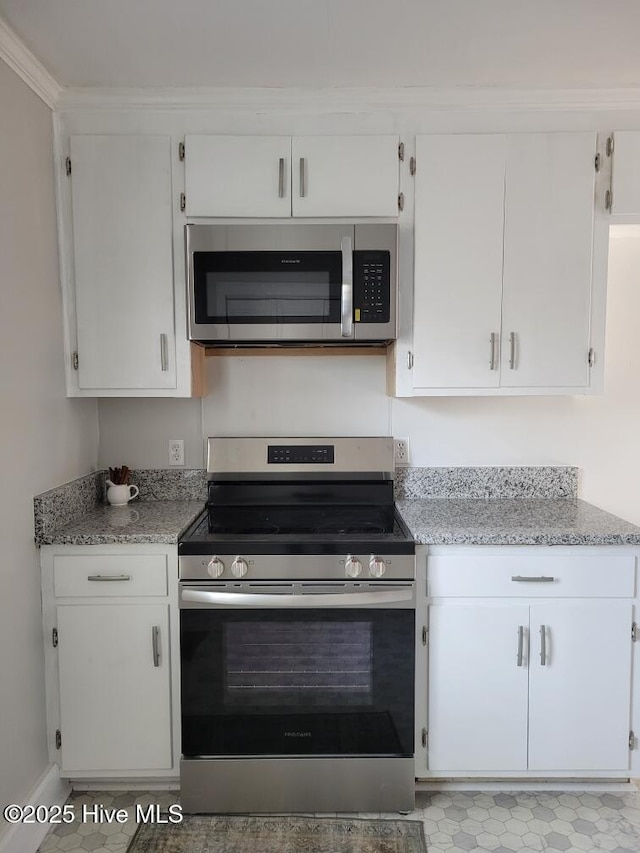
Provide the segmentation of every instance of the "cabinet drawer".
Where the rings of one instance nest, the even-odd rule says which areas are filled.
[[[165,554],[124,556],[116,555],[62,555],[54,557],[54,593],[56,597],[163,596],[167,594],[167,559]]]
[[[510,555],[440,555],[428,557],[427,564],[428,596],[433,597],[506,597],[549,598],[580,597],[633,597],[635,589],[635,556],[631,554],[619,555]]]

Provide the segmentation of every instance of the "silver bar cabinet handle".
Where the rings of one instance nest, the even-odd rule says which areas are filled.
[[[160,345],[161,365],[161,369],[163,372],[168,370],[168,355],[167,336],[164,332],[160,336]]]
[[[515,336],[515,332],[511,332],[509,335],[509,369],[515,369],[515,343],[516,345]]]
[[[305,158],[301,157],[299,160],[299,194],[302,199],[306,196],[306,189]]]
[[[115,582],[130,581],[132,576],[124,574],[119,575],[89,575],[87,578],[88,581],[95,582]]]
[[[284,198],[285,194],[285,158],[279,158],[279,173],[278,194],[280,198]]]
[[[546,666],[547,662],[546,637],[546,626],[541,624],[540,629],[540,660],[541,666]]]
[[[490,335],[490,370],[495,370],[496,368],[495,347],[496,345],[496,333],[492,332]]]
[[[555,581],[555,578],[552,576],[512,576],[511,579],[512,582],[544,583],[550,583]]]
[[[160,666],[160,626],[152,626],[152,639],[153,659],[153,663],[156,668]]]
[[[341,309],[341,333],[342,337],[351,337],[353,334],[353,250],[351,236],[344,236],[341,241],[342,263]]]
[[[523,653],[524,631],[524,626],[520,625],[518,628],[518,634],[517,657],[517,666],[522,668],[523,664]]]

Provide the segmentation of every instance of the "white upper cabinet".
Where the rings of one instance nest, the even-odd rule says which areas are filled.
[[[417,138],[416,155],[419,165],[416,177],[414,337],[414,385],[434,388],[497,387],[499,383],[498,349],[501,318],[502,282],[502,245],[504,222],[505,137],[488,135],[436,135]]]
[[[640,131],[617,131],[614,136],[614,148],[612,174],[612,203],[611,210],[612,214],[618,216],[635,217],[635,221],[640,221]]]
[[[398,155],[399,137],[390,136],[354,136],[294,137],[292,141],[292,212],[294,216],[355,216],[397,217],[398,213],[399,162]]]
[[[169,136],[82,135],[70,138],[74,289],[77,344],[77,379],[79,391],[99,396],[101,391],[176,389],[175,325],[174,321],[171,147]]]
[[[443,394],[577,393],[589,390],[594,266],[594,211],[596,134],[591,132],[418,136],[415,213],[415,262],[413,394]],[[597,269],[602,270],[602,256],[606,257],[607,229],[600,229]]]
[[[317,217],[358,216],[396,217],[398,212],[399,161],[397,136],[343,136],[299,137],[187,135],[185,139],[185,214],[190,217]]]
[[[511,134],[507,140],[503,290],[501,386],[506,387],[584,387],[588,385],[588,362],[594,211],[594,178],[595,135],[591,133]]]
[[[192,217],[282,217],[291,215],[291,137],[269,136],[241,136],[187,135],[185,139],[185,175],[186,215]]]

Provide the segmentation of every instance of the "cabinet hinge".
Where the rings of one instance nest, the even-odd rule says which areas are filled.
[[[593,367],[595,363],[595,352],[593,348],[589,348],[588,355],[588,363],[589,367]]]
[[[74,351],[72,355],[72,366],[74,370],[78,370],[79,368],[79,359],[78,352]]]
[[[400,142],[398,146],[398,156],[400,161],[404,161],[405,157],[405,147],[403,142]]]
[[[181,213],[182,212],[184,212],[186,207],[186,197],[185,193],[181,193],[180,195],[180,199],[179,204]]]
[[[635,750],[636,746],[636,740],[635,735],[633,730],[630,730],[629,735],[629,740],[628,742],[629,746],[629,750]]]
[[[595,156],[594,164],[596,173],[600,171],[601,165],[601,155],[598,151]]]
[[[404,209],[404,195],[405,194],[401,193],[398,196],[398,209],[401,211],[405,210]]]
[[[409,170],[411,175],[415,177],[416,171],[416,158],[412,156],[410,159],[409,164]]]
[[[67,176],[70,176],[72,172],[72,168],[71,159],[70,157],[66,157],[65,162],[65,171]]]
[[[184,142],[180,142],[178,147],[179,159],[180,161],[184,161],[185,157],[185,146]]]
[[[605,192],[605,209],[611,212],[613,199],[612,190],[612,186],[613,166],[611,161],[609,168],[609,187]],[[612,158],[615,146],[614,139],[614,135],[610,134],[607,138],[606,142],[605,151],[607,157]]]
[[[426,728],[421,729],[421,743],[423,748],[427,748],[428,738],[428,733]]]
[[[52,646],[55,648],[59,647],[58,646],[58,630],[55,626],[52,630]]]
[[[414,360],[413,354],[410,350],[407,353],[407,369],[410,370],[413,368]]]
[[[62,741],[61,736],[61,732],[60,730],[56,730],[55,735],[55,743],[56,749],[60,749]]]
[[[426,646],[428,642],[428,631],[425,625],[424,627],[423,625],[421,634],[422,642],[422,646]]]
[[[632,642],[637,642],[639,638],[639,634],[638,625],[635,621],[632,624],[631,632],[631,636]]]
[[[612,157],[614,150],[614,137],[613,133],[607,138],[606,145],[606,153],[607,157]]]

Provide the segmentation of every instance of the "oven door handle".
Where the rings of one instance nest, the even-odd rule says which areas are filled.
[[[278,594],[214,592],[196,589],[182,589],[181,594],[181,602],[205,605],[236,607],[259,606],[283,608],[345,607],[352,607],[391,604],[413,601],[414,593],[412,587],[389,591],[377,591],[360,593]]]

